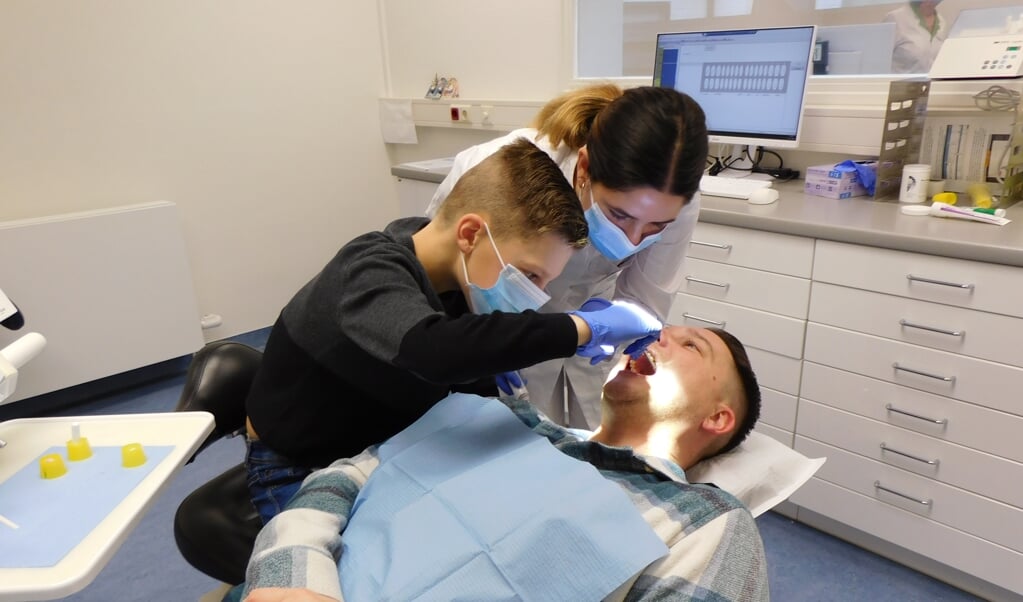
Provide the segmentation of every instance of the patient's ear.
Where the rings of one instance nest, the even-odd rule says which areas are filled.
[[[701,429],[713,435],[722,435],[733,431],[736,425],[736,416],[734,410],[724,403],[717,405],[715,412],[705,417],[701,424]]]

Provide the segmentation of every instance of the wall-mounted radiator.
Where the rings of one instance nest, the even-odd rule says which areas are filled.
[[[0,288],[18,305],[25,317],[25,326],[18,331],[0,330],[0,348],[33,330],[46,336],[47,345],[39,355],[19,371],[16,391],[8,402],[43,394],[195,352],[204,344],[191,273],[174,203],[154,202],[101,210],[0,223]]]

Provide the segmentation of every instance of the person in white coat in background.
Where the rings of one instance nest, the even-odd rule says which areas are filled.
[[[578,194],[589,225],[591,245],[576,252],[560,276],[546,287],[551,299],[539,311],[546,312],[577,310],[592,297],[636,302],[664,322],[683,275],[683,263],[699,211],[699,183],[707,162],[708,142],[704,113],[694,99],[673,89],[647,86],[624,90],[610,83],[572,90],[546,103],[531,126],[463,151],[456,156],[451,171],[439,187],[426,212],[432,216],[464,172],[506,144],[524,136],[553,158]],[[530,401],[554,421],[568,426],[592,429],[600,424],[600,405],[579,400],[599,400],[601,388],[613,363],[580,358],[545,362],[498,379],[499,386],[507,392],[523,377]]]
[[[943,43],[948,35],[949,31],[946,20],[935,10],[942,0],[911,0],[904,5],[888,13],[884,19],[885,22],[893,22],[896,26],[896,37],[893,53],[892,68],[894,73],[928,73]]]

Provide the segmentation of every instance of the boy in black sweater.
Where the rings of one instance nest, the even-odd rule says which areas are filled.
[[[250,492],[264,522],[280,511],[308,472],[341,457],[348,457],[403,430],[452,391],[496,395],[493,375],[576,353],[598,357],[611,348],[658,332],[661,325],[637,308],[599,303],[599,310],[547,315],[533,311],[545,301],[542,288],[561,272],[574,250],[586,244],[587,226],[578,198],[553,161],[525,139],[507,146],[463,176],[434,220],[407,217],[349,242],[283,309],[268,338],[261,366],[246,403],[249,452],[247,459]]]

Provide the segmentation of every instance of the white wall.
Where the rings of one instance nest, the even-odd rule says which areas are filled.
[[[563,61],[563,1],[559,0],[380,0],[385,14],[386,48],[390,74],[391,95],[398,97],[423,97],[434,74],[457,77],[463,97],[514,100],[546,99],[558,93],[568,78]]]
[[[381,0],[385,34],[385,57],[388,67],[387,96],[422,99],[434,74],[457,77],[463,99],[547,100],[564,90],[572,75],[570,59],[565,53],[565,0]],[[418,131],[419,142],[415,145],[387,144],[392,164],[453,155],[459,150],[495,137],[499,132],[420,127]]]
[[[545,100],[561,91],[568,79],[564,37],[564,2],[553,0],[305,0],[297,4],[271,0],[88,0],[5,0],[0,3],[0,220],[35,217],[165,199],[178,205],[201,312],[223,315],[223,326],[205,332],[208,341],[267,326],[290,296],[347,240],[398,216],[397,195],[388,168],[395,162],[449,155],[494,135],[488,132],[420,131],[420,145],[399,147],[381,143],[377,102],[380,96],[421,97],[434,73],[458,76],[464,97]]]
[[[397,216],[397,198],[378,124],[377,98],[385,92],[378,3],[372,0],[304,0],[298,4],[273,0],[93,0],[69,3],[60,0],[5,0],[0,3],[0,221],[165,199],[178,205],[201,312],[222,314],[224,326],[206,332],[210,340],[270,325],[282,305],[344,242]]]

